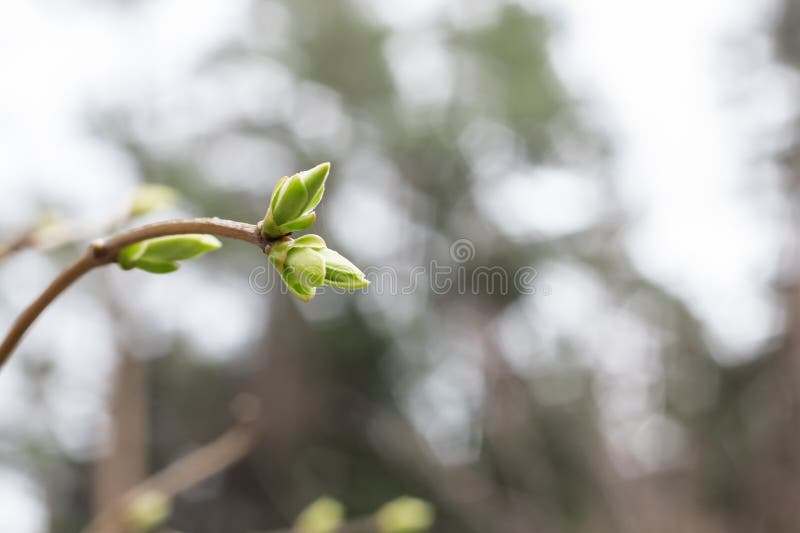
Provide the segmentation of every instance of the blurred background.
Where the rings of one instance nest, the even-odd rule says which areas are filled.
[[[307,304],[258,283],[267,259],[250,245],[234,242],[166,277],[107,267],[76,284],[37,321],[0,377],[0,529],[16,533],[77,532],[128,488],[228,431],[236,423],[230,405],[241,392],[260,398],[259,433],[238,461],[176,497],[168,529],[189,532],[251,532],[287,527],[308,503],[328,493],[357,517],[404,493],[423,498],[436,507],[436,532],[790,532],[800,523],[800,293],[797,248],[799,2],[795,0],[610,1],[486,0],[10,0],[0,4],[0,244],[26,243],[0,259],[0,325],[4,328],[89,241],[116,226],[184,216],[215,216],[256,223],[278,178],[329,159],[334,167],[314,231],[376,278],[366,295],[324,294]],[[177,204],[122,223],[137,188],[146,183],[166,184],[181,193]],[[509,275],[510,287],[456,283],[492,268]],[[449,271],[450,286],[434,283],[437,270]]]

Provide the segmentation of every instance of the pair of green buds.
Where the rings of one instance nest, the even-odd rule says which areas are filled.
[[[318,287],[327,286],[345,290],[356,290],[366,287],[369,283],[363,272],[340,254],[328,248],[321,237],[312,234],[293,239],[287,234],[307,228],[315,222],[316,216],[314,210],[321,200],[330,168],[330,163],[324,163],[289,177],[283,177],[274,188],[266,214],[261,225],[261,231],[264,238],[276,242],[269,248],[268,257],[290,291],[304,301],[312,299],[316,294]],[[126,247],[118,253],[117,261],[123,269],[137,268],[153,273],[167,273],[179,269],[178,261],[192,259],[221,247],[221,242],[213,235],[187,234],[162,237],[142,241]]]
[[[434,510],[430,503],[417,498],[404,496],[383,504],[371,517],[372,528],[379,533],[425,533],[432,527],[435,518]],[[323,496],[304,509],[296,519],[293,530],[299,533],[334,533],[348,529],[345,520],[345,508],[342,503],[328,496]]]
[[[355,290],[363,288],[369,284],[362,271],[336,251],[327,248],[325,241],[319,236],[312,234],[293,239],[285,234],[308,228],[317,220],[314,210],[321,200],[330,168],[330,163],[324,163],[289,177],[283,177],[274,188],[268,210],[262,223],[262,234],[267,238],[281,238],[269,251],[269,259],[290,291],[304,301],[308,301],[315,296],[318,287],[327,286],[345,290]]]

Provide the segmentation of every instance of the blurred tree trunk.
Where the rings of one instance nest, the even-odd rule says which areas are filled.
[[[148,420],[146,391],[147,385],[147,364],[123,347],[119,364],[117,368],[111,398],[110,412],[112,425],[109,451],[95,466],[93,505],[95,514],[110,506],[124,495],[126,491],[144,479],[147,473]],[[122,533],[126,530],[119,525],[111,525],[104,533]]]

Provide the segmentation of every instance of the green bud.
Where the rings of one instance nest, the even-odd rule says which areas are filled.
[[[274,212],[276,208],[277,202],[283,190],[284,185],[289,178],[287,176],[283,176],[274,187],[269,206],[268,211]]]
[[[318,235],[314,234],[308,234],[293,240],[292,245],[294,247],[306,247],[315,249],[320,250],[326,248],[326,244],[323,238]]]
[[[286,236],[273,246],[269,253],[269,260],[280,274],[290,291],[306,302],[316,296],[316,288],[323,285],[349,290],[354,290],[368,286],[369,282],[358,268],[340,254],[327,248],[325,241],[317,235],[309,234],[294,240]]]
[[[289,222],[282,225],[280,231],[283,231],[287,233],[304,230],[314,224],[316,220],[316,212],[312,212],[305,215],[303,215]]]
[[[328,248],[324,248],[320,252],[325,259],[326,264],[325,275],[325,285],[348,290],[355,290],[363,288],[369,285],[369,281],[365,277],[364,273],[351,262],[337,252]]]
[[[284,177],[278,182],[273,190],[269,207],[262,224],[262,234],[269,238],[277,238],[292,232],[308,228],[315,222],[316,216],[313,211],[320,201],[323,195],[325,182],[329,173],[330,163],[324,163],[305,171],[300,172],[290,177]]]
[[[171,512],[171,502],[169,497],[160,491],[150,490],[136,496],[130,504],[125,517],[128,524],[133,531],[144,533],[153,530],[162,524],[169,516]]]
[[[180,198],[178,191],[171,187],[158,184],[144,184],[135,191],[129,212],[129,217],[136,217],[144,215],[154,210],[172,206],[177,203]]]
[[[289,250],[295,241],[289,237],[284,237],[273,245],[269,251],[268,258],[278,272],[281,273]]]
[[[432,526],[434,519],[434,512],[432,506],[424,500],[405,496],[389,502],[381,507],[375,515],[375,520],[381,533],[421,533],[426,531]]]
[[[172,262],[153,260],[142,258],[135,262],[134,267],[151,273],[160,274],[170,273],[179,269],[179,264],[176,262]]]
[[[128,270],[134,268],[146,249],[146,241],[142,241],[123,248],[118,254],[117,261],[124,270]]]
[[[137,268],[153,273],[166,273],[174,271],[179,268],[177,261],[192,259],[221,247],[222,243],[215,236],[200,234],[186,234],[161,237],[143,241],[127,246],[120,251],[117,257],[117,261],[123,269],[127,270]]]
[[[310,237],[316,237],[321,241],[319,237],[310,235],[302,237],[296,241],[287,237],[274,245],[269,254],[269,259],[290,291],[304,301],[308,301],[316,295],[316,288],[324,283],[325,263],[324,257],[313,247],[308,245],[311,241]],[[298,246],[298,241],[302,241]]]
[[[326,264],[324,256],[320,252],[308,247],[295,247],[289,251],[285,264],[284,273],[289,273],[295,276],[305,285],[312,287],[322,286],[325,280]]]
[[[330,162],[325,162],[305,171],[298,173],[306,189],[309,196],[309,200],[303,212],[307,213],[314,209],[320,202],[324,191],[324,186],[330,170]]]
[[[308,200],[308,193],[299,175],[295,175],[285,181],[280,192],[273,215],[274,220],[276,224],[281,225],[291,221],[303,214],[305,206]]]
[[[343,525],[345,512],[342,504],[333,498],[327,497],[321,497],[314,502],[303,511],[300,514],[295,522],[293,529],[299,533],[330,533],[338,529]]]

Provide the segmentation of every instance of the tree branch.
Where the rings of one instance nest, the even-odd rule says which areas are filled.
[[[84,533],[102,533],[123,522],[131,505],[137,497],[149,491],[155,491],[170,499],[221,472],[247,455],[255,444],[261,408],[255,397],[248,394],[243,394],[234,399],[232,407],[238,422],[232,427],[213,441],[177,460],[132,488],[114,504],[101,511],[84,530]]]
[[[148,239],[171,235],[196,233],[207,234],[244,241],[256,245],[266,253],[274,241],[263,237],[258,225],[214,218],[195,218],[197,219],[176,220],[160,222],[122,231],[108,238],[94,241],[80,257],[57,276],[51,283],[16,319],[0,346],[0,369],[8,359],[24,334],[38,316],[52,303],[55,298],[86,273],[93,269],[116,261],[117,255],[124,247]]]
[[[13,255],[27,249],[47,250],[78,242],[88,237],[88,229],[71,221],[59,221],[58,224],[54,224],[43,227],[29,227],[9,242],[4,244],[0,244],[0,262],[4,261]],[[128,218],[116,221],[110,227],[118,227],[115,225],[128,222]]]
[[[33,241],[35,232],[32,230],[28,230],[17,237],[7,244],[0,245],[0,261],[17,252],[30,246]]]

